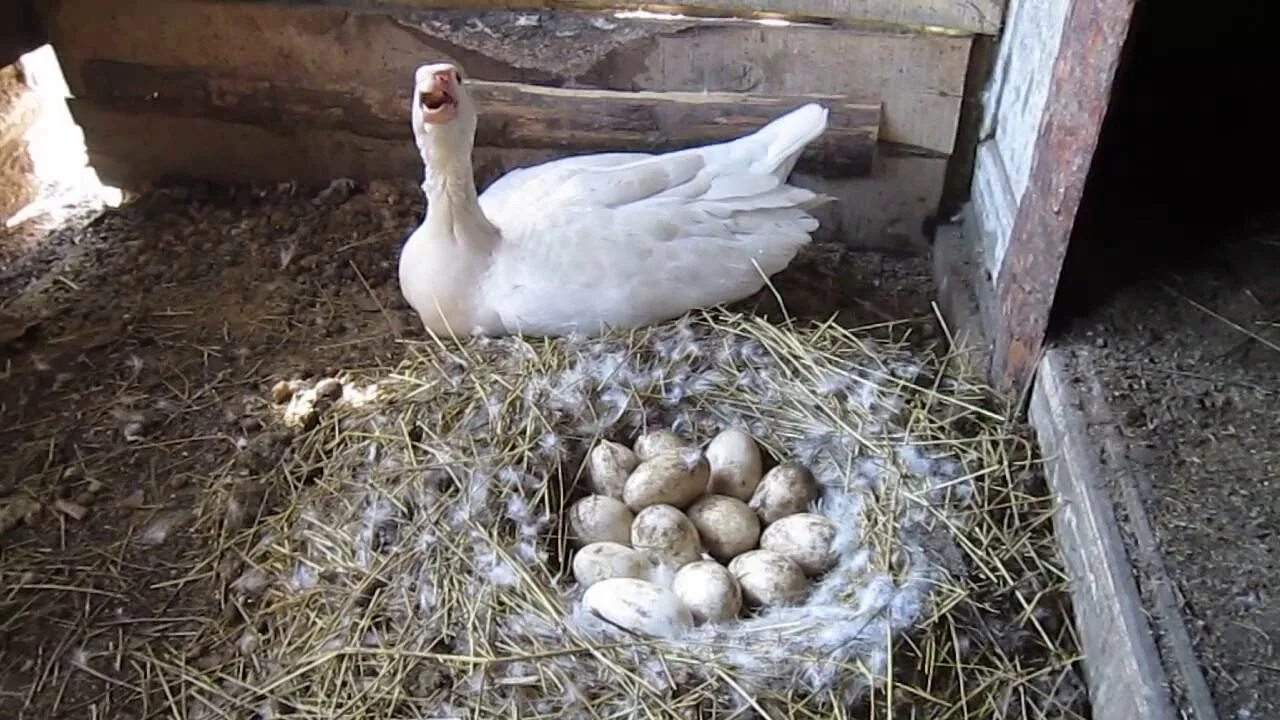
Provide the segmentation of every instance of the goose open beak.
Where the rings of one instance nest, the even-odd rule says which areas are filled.
[[[458,111],[458,87],[456,70],[442,69],[431,73],[418,86],[416,100],[420,107],[424,122],[431,125],[443,125],[456,118]]]

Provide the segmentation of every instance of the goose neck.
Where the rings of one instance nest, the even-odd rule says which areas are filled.
[[[486,237],[496,238],[497,230],[485,216],[480,206],[470,158],[451,159],[424,162],[424,179],[422,187],[427,200],[427,224],[449,230],[457,238],[477,242]]]

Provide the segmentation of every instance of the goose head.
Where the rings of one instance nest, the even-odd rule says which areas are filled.
[[[412,105],[412,121],[415,138],[424,160],[429,163],[439,162],[443,163],[455,158],[469,156],[473,143],[477,120],[476,108],[464,85],[465,78],[461,68],[450,62],[421,65],[415,72]]]

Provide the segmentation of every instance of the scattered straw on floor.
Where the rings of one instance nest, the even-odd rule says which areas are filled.
[[[947,359],[918,358],[905,347],[831,324],[783,327],[750,317],[713,312],[647,330],[592,340],[411,342],[399,367],[363,369],[326,386],[296,387],[261,400],[267,424],[295,428],[293,441],[263,473],[243,462],[206,496],[194,528],[219,538],[205,571],[220,574],[222,614],[187,623],[183,632],[138,642],[112,640],[115,667],[133,670],[124,692],[163,716],[332,718],[451,717],[588,718],[1077,717],[1083,702],[1049,522],[1050,504],[1037,484],[1030,446],[993,409],[990,394]],[[810,465],[830,501],[821,508],[847,530],[842,565],[817,587],[807,605],[704,630],[670,641],[628,639],[579,611],[559,516],[575,496],[584,454],[598,437],[628,442],[647,427],[671,427],[701,442],[728,425],[749,428],[771,454]]]

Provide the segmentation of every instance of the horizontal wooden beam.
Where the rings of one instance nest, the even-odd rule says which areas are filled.
[[[809,26],[767,27],[733,21],[691,22],[609,18],[586,12],[427,11],[390,8],[356,12],[341,6],[186,0],[112,0],[107,11],[97,3],[39,0],[73,95],[88,98],[83,69],[93,60],[107,60],[153,66],[202,68],[225,77],[251,78],[309,88],[354,88],[372,105],[397,102],[419,64],[437,60],[458,61],[473,79],[620,90],[746,93],[765,96],[836,95],[869,100],[882,105],[879,139],[943,155],[952,153],[972,37]]]
[[[647,11],[651,13],[754,18],[781,18],[803,21],[866,22],[917,28],[932,28],[980,34],[996,34],[1000,31],[1004,0],[661,0],[654,2],[643,0],[288,0],[297,2],[355,8],[368,7],[405,7],[423,9],[562,9],[608,11]],[[233,2],[243,2],[256,0],[223,0]]]
[[[411,141],[370,138],[332,129],[297,128],[281,131],[203,118],[118,112],[74,97],[68,101],[74,118],[90,139],[88,158],[104,184],[136,191],[160,181],[193,178],[224,182],[266,182],[290,181],[322,186],[337,176],[363,181],[392,178],[420,181],[423,166]],[[898,252],[920,252],[927,244],[919,229],[936,204],[947,160],[942,158],[894,155],[883,151],[877,157],[874,177],[827,179],[796,172],[791,182],[837,198],[837,202],[814,209],[822,224],[814,238]],[[506,172],[568,155],[556,150],[498,148],[481,145],[473,153],[477,185],[483,188]]]
[[[665,151],[726,140],[752,132],[787,111],[809,102],[821,102],[831,110],[828,130],[806,150],[798,166],[801,170],[828,177],[853,177],[869,175],[876,147],[880,114],[878,106],[833,96],[764,97],[738,93],[642,92],[539,87],[520,83],[468,81],[466,87],[480,109],[476,143],[483,146],[561,150],[574,153],[605,151]],[[359,136],[412,142],[409,88],[381,94],[364,88],[314,89],[288,83],[223,76],[195,68],[163,68],[111,61],[89,61],[82,69],[87,96],[103,107],[130,113],[155,113],[222,120],[278,130],[303,127],[336,129]]]
[[[85,133],[89,162],[105,184],[138,192],[155,182],[192,179],[239,183],[294,181],[306,184],[323,184],[338,176],[364,180],[380,178],[421,178],[422,163],[411,141],[380,139],[332,129],[303,127],[285,131],[209,118],[122,112],[85,99],[72,98],[67,101],[73,118]],[[484,173],[483,151],[477,150],[477,174]]]
[[[818,95],[775,97],[735,93],[644,92],[556,88],[482,81],[466,84],[483,111],[476,137],[480,144],[501,147],[524,147],[579,152],[621,150],[665,151],[732,139],[753,132],[786,112],[811,102],[819,102],[830,110],[826,132],[809,145],[798,161],[797,170],[827,177],[864,177],[871,173],[878,135],[881,108],[875,104],[858,103],[844,97]]]

